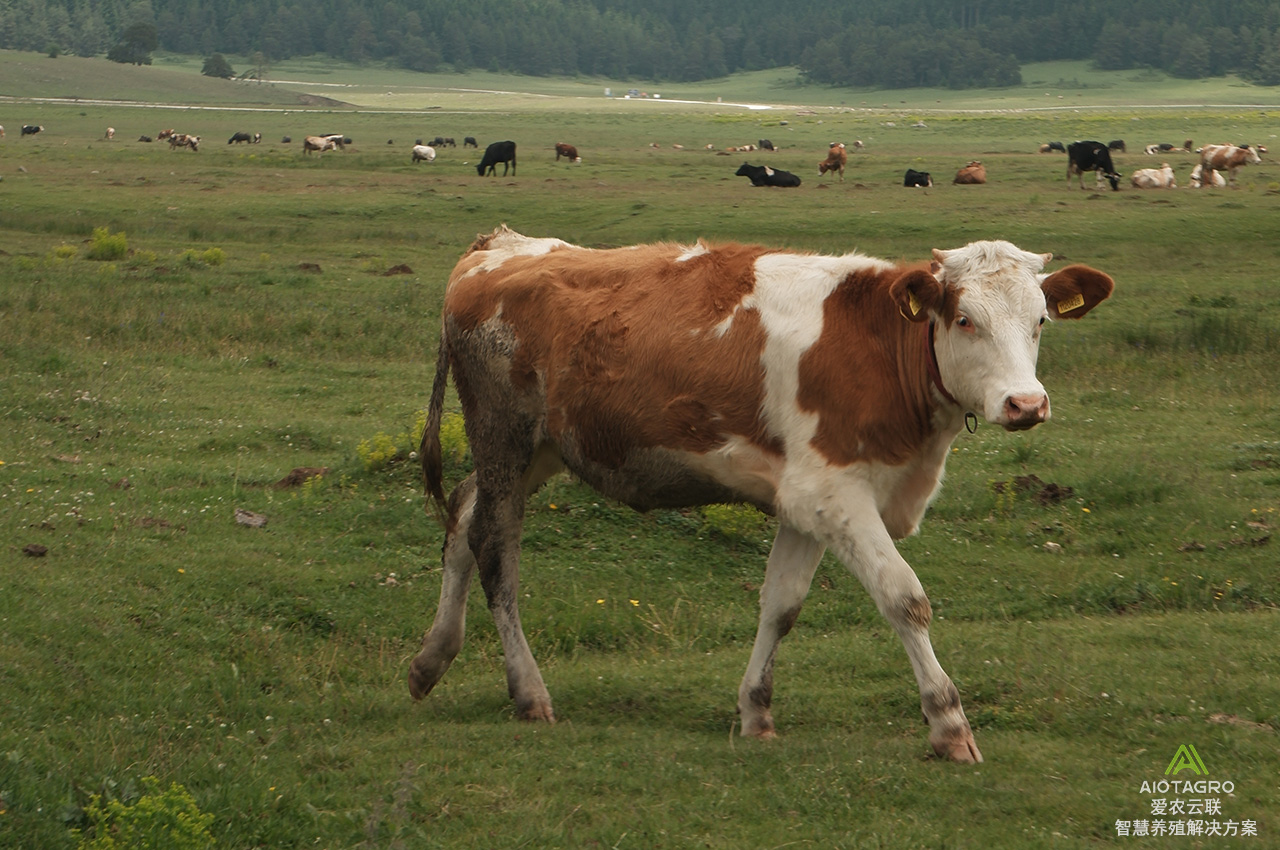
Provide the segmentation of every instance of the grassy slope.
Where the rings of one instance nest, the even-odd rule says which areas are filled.
[[[1150,816],[1141,781],[1158,781],[1178,745],[1194,743],[1216,777],[1237,782],[1223,816],[1258,819],[1267,841],[1277,830],[1277,579],[1270,533],[1277,521],[1277,313],[1274,161],[1246,170],[1241,191],[1096,194],[1063,187],[1063,159],[1032,152],[1046,138],[1269,138],[1278,120],[1264,111],[1183,109],[1006,115],[929,114],[924,130],[886,115],[677,109],[652,102],[603,105],[616,115],[508,96],[501,110],[442,115],[189,113],[177,120],[214,140],[197,155],[131,141],[157,118],[112,107],[42,106],[46,134],[2,142],[0,229],[0,521],[7,543],[0,566],[0,846],[66,847],[85,793],[153,773],[191,787],[224,846],[618,847],[1084,847],[1115,840],[1113,821]],[[498,645],[478,587],[471,600],[468,642],[455,668],[424,705],[409,705],[402,676],[435,604],[439,528],[424,518],[413,471],[365,472],[358,443],[409,429],[426,393],[443,276],[473,235],[500,222],[593,245],[703,236],[905,257],[991,235],[1106,269],[1120,282],[1116,298],[1082,323],[1057,323],[1046,336],[1041,372],[1054,397],[1055,421],[1024,436],[982,429],[958,442],[945,489],[920,536],[902,544],[935,603],[937,652],[959,685],[989,763],[973,770],[927,761],[916,696],[901,648],[849,575],[829,558],[779,659],[777,709],[783,740],[764,746],[732,738],[732,699],[749,644],[768,523],[748,518],[716,527],[696,513],[636,516],[561,480],[532,499],[525,548],[523,618],[564,722],[546,729],[511,722]],[[468,151],[447,149],[432,166],[409,164],[407,141],[435,133],[521,140],[520,178],[478,180]],[[729,176],[739,160],[669,145],[739,144],[764,134],[785,145],[772,161],[805,176],[798,193],[762,193]],[[909,193],[896,184],[905,164],[945,174],[980,151],[993,183]],[[277,140],[337,120],[359,143],[342,155],[308,158]],[[843,185],[811,175],[830,137],[867,139]],[[1030,473],[1076,491],[1056,506],[996,493],[991,483]],[[134,255],[107,263],[86,258],[95,227],[125,232]],[[269,486],[296,465],[332,467],[324,483],[292,491]],[[566,137],[585,150],[582,166],[555,165],[549,146]],[[233,525],[237,505],[271,516],[261,533]],[[259,129],[269,141],[252,149],[223,142],[236,129]],[[475,87],[516,90],[524,80],[470,79]],[[45,559],[21,555],[29,541],[49,546]],[[114,144],[99,139],[109,117],[120,131]],[[226,252],[221,266],[200,259],[211,246]],[[1129,153],[1122,171],[1151,163]],[[1181,178],[1191,157],[1172,157]]]

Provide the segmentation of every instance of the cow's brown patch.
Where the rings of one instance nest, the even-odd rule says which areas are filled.
[[[902,599],[902,616],[905,621],[919,628],[928,630],[932,616],[931,605],[927,597],[923,595],[916,595]]]
[[[678,245],[660,244],[599,252],[569,247],[538,256],[510,256],[498,268],[467,274],[485,259],[478,251],[460,261],[446,297],[446,312],[463,334],[494,318],[511,329],[516,340],[511,356],[510,383],[516,391],[532,398],[544,392],[548,432],[556,439],[578,439],[583,458],[608,468],[619,468],[635,450],[656,447],[700,453],[710,451],[735,434],[774,452],[780,448],[766,432],[758,414],[763,398],[761,356],[765,335],[757,311],[739,308],[754,288],[754,264],[765,248],[726,244],[698,253]],[[458,374],[460,393],[466,378]]]
[[[898,465],[913,457],[932,430],[931,415],[934,404],[930,393],[927,351],[918,324],[909,320],[889,291],[900,278],[923,282],[925,273],[917,268],[879,272],[869,269],[850,274],[825,301],[822,335],[801,359],[798,401],[802,409],[819,414],[819,424],[812,443],[829,461],[843,466],[868,459]],[[954,313],[954,291],[912,286],[924,298],[917,319],[932,309],[943,314]]]
[[[942,714],[961,710],[961,699],[957,689],[953,683],[948,680],[944,688],[940,690],[922,694],[922,700],[926,723],[931,716],[936,717]]]

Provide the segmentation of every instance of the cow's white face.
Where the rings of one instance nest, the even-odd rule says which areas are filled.
[[[943,384],[960,404],[1008,430],[1025,430],[1050,418],[1048,394],[1035,375],[1041,331],[1050,316],[1040,273],[1051,255],[1026,252],[1005,241],[976,242],[960,249],[934,252],[934,275],[954,297],[954,312],[948,308],[937,320],[934,345]]]

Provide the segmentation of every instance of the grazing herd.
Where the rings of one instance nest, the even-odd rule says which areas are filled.
[[[1261,163],[1261,154],[1267,152],[1265,147],[1246,144],[1210,144],[1194,150],[1200,159],[1191,171],[1188,184],[1192,188],[1234,186],[1238,170],[1245,165]],[[1076,141],[1064,149],[1068,156],[1067,179],[1078,176],[1081,189],[1085,189],[1083,175],[1088,170],[1096,173],[1095,189],[1102,189],[1104,180],[1109,183],[1113,191],[1118,191],[1121,176],[1112,162],[1111,151],[1125,152],[1126,146],[1123,140],[1115,140],[1105,145],[1096,141]],[[1131,186],[1140,189],[1166,189],[1177,188],[1176,176],[1170,163],[1165,162],[1158,168],[1144,168],[1136,170],[1130,178]],[[1143,152],[1148,155],[1180,151],[1193,152],[1193,140],[1187,139],[1181,147],[1168,143],[1144,145]],[[1049,152],[1058,142],[1040,146],[1041,152]]]
[[[1212,144],[1195,149],[1191,138],[1179,146],[1167,142],[1142,145],[1144,155],[1193,151],[1199,156],[1185,184],[1193,188],[1235,186],[1240,168],[1260,162],[1267,149],[1261,145],[1237,144]],[[1093,172],[1095,192],[1107,185],[1118,192],[1122,178],[1112,155],[1128,153],[1125,140],[1116,138],[1106,143],[1090,140],[1068,143],[1053,140],[1038,146],[1039,153],[1061,152],[1067,154],[1067,181],[1076,178],[1080,189],[1086,189],[1085,173]],[[479,176],[496,176],[499,163],[503,166],[503,177],[517,175],[516,142],[506,139],[489,144],[475,167]],[[747,178],[753,187],[799,188],[802,178],[783,169],[743,162],[734,175]],[[850,150],[864,150],[862,139],[852,143],[830,142],[825,157],[817,163],[819,178],[831,174],[843,184]],[[1170,189],[1178,187],[1174,167],[1166,161],[1158,168],[1148,167],[1135,170],[1128,181],[1135,189]],[[342,133],[306,135],[301,146],[304,155],[346,150],[354,141]],[[428,143],[418,138],[410,151],[411,163],[435,162],[441,149],[458,147],[453,137],[437,136]],[[188,149],[198,153],[202,137],[165,128],[154,136],[140,135],[138,142],[167,141],[171,150]],[[974,159],[956,171],[953,185],[983,185],[989,181],[985,164]],[[756,151],[776,153],[780,148],[765,137],[755,143],[719,149],[710,143],[703,148],[719,155]],[[910,188],[932,188],[935,184],[929,172],[907,167],[901,185]],[[576,145],[559,141],[553,145],[556,163],[563,159],[574,165],[584,162]],[[227,145],[262,143],[262,133],[237,131],[228,140]],[[43,125],[23,124],[19,130],[22,137],[33,136],[44,131]],[[475,136],[464,136],[462,148],[480,148]],[[108,141],[115,139],[115,127],[107,127],[102,138]],[[686,146],[673,143],[670,148],[682,152]],[[281,144],[292,144],[291,136],[283,136]],[[648,146],[655,150],[663,147],[656,142]],[[0,125],[0,138],[4,138],[4,127]]]

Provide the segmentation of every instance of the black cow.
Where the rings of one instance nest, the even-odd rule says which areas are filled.
[[[1096,187],[1100,188],[1104,176],[1110,183],[1113,191],[1118,191],[1120,176],[1115,169],[1107,146],[1099,141],[1076,141],[1067,146],[1068,162],[1067,177],[1068,183],[1073,175],[1079,175],[1080,188],[1084,190],[1083,173],[1087,171],[1096,172]]]
[[[140,142],[145,142],[149,143],[153,141],[153,137],[146,135],[141,135],[138,140]]]
[[[478,148],[478,143],[475,137],[469,136],[465,136],[463,144],[464,148],[469,147]]]
[[[1048,143],[1048,149],[1051,151],[1064,152],[1065,154],[1066,150],[1062,142],[1058,141],[1052,141]]]
[[[930,173],[918,171],[908,168],[905,173],[903,184],[904,187],[921,187],[928,188],[933,186],[933,184]]]
[[[23,125],[19,134],[23,137],[36,134],[40,132],[44,129],[42,125]]]
[[[478,174],[485,177],[488,173],[496,176],[496,164],[504,163],[504,172],[503,176],[507,176],[508,164],[513,177],[516,173],[516,145],[514,141],[507,140],[492,143],[488,145],[486,151],[477,167]]]
[[[252,143],[254,137],[250,134],[245,132],[237,132],[229,139],[228,144],[245,142],[246,143]]]
[[[1117,140],[1113,140],[1108,143],[1108,149],[1112,151],[1127,152],[1125,141],[1118,139]]]
[[[776,149],[773,143],[768,139],[760,139],[758,142],[758,147],[762,150],[776,151]]]
[[[767,166],[754,166],[744,162],[734,175],[748,177],[754,187],[797,187],[801,185],[801,180],[797,175],[783,170],[771,168]]]
[[[292,140],[290,136],[284,136],[282,139],[282,144],[289,144],[293,141]]]

